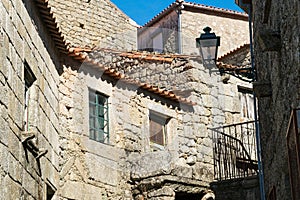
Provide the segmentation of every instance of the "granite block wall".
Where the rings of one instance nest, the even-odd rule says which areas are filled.
[[[71,46],[80,47],[92,47],[116,49],[129,50],[137,50],[137,24],[126,15],[109,0],[98,0],[86,1],[68,0],[66,1],[52,0],[48,2],[61,30],[67,41]]]
[[[59,76],[58,71],[58,58],[50,44],[47,48],[43,41],[51,41],[47,34],[41,38],[40,33],[47,33],[39,20],[37,11],[34,5],[31,1],[7,0],[0,1],[0,11],[1,15],[0,26],[1,41],[0,44],[0,59],[1,63],[0,68],[1,85],[0,94],[0,106],[1,112],[0,123],[1,128],[0,135],[0,147],[1,151],[0,162],[0,181],[1,185],[0,194],[0,199],[37,199],[46,198],[47,191],[55,191],[59,186],[59,170],[60,166],[59,143],[59,136],[60,132],[58,116],[58,88],[57,81]],[[29,67],[36,78],[29,90],[28,113],[28,130],[24,130],[25,100],[25,79],[24,70],[25,66]],[[45,150],[48,152],[41,157],[37,157],[36,152],[24,144],[24,139],[33,134],[35,137],[32,142],[40,151]]]
[[[273,2],[267,7],[263,6],[266,1],[253,1],[253,24],[255,55],[255,64],[258,74],[257,89],[264,85],[267,85],[268,95],[261,95],[258,100],[261,136],[262,154],[263,163],[264,167],[266,196],[268,196],[274,186],[276,191],[277,199],[291,199],[290,176],[294,176],[294,174],[289,174],[286,136],[291,110],[299,107],[299,85],[300,81],[299,68],[300,59],[299,54],[299,1],[283,1]],[[278,48],[270,51],[265,48],[260,41],[266,44],[274,44],[276,40],[270,35],[264,39],[261,35],[268,32],[273,32],[279,40]],[[269,9],[269,15],[264,14],[266,9]]]

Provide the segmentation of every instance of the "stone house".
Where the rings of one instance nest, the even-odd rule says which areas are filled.
[[[47,14],[47,8],[42,1],[27,1],[16,0],[12,1],[0,1],[0,8],[1,17],[0,24],[0,58],[1,62],[0,71],[1,82],[0,99],[0,107],[1,111],[0,124],[1,128],[0,139],[0,150],[1,154],[0,159],[0,199],[51,199],[55,192],[59,186],[60,174],[60,144],[59,144],[61,129],[59,118],[59,80],[61,68],[60,67],[60,54],[67,55],[66,46],[61,36],[55,32],[58,32],[56,24],[49,15],[45,14],[45,20],[51,20],[46,25],[39,12],[38,7]]]
[[[33,1],[8,0],[0,2],[0,13],[4,16],[1,22],[1,66],[0,70],[1,90],[0,107],[1,111],[0,158],[0,199],[137,199],[210,199],[214,198],[209,185],[214,178],[213,149],[212,135],[208,128],[244,121],[250,117],[241,115],[242,107],[239,85],[244,88],[250,86],[234,78],[226,79],[227,84],[223,83],[224,79],[204,67],[199,57],[170,54],[155,54],[147,52],[127,51],[136,47],[135,24],[107,0],[98,5],[96,1],[73,1],[37,0]],[[113,35],[121,32],[117,27],[112,28],[114,21],[109,16],[118,19],[125,34],[121,36]],[[83,7],[87,8],[81,15],[87,14],[83,22],[73,16]],[[221,66],[232,66],[234,62],[230,63],[226,55]],[[76,2],[80,5],[76,11],[72,5]],[[245,62],[237,59],[237,63],[248,62],[245,55]],[[116,50],[106,49],[108,45]],[[105,31],[112,31],[111,35]]]
[[[254,44],[255,64],[258,78],[254,86],[258,99],[262,156],[264,175],[264,181],[265,195],[266,199],[300,199],[299,186],[299,110],[299,86],[300,82],[299,67],[299,28],[300,5],[299,1],[257,1],[252,1],[253,10],[252,12],[254,21],[253,22]]]
[[[228,52],[244,44],[249,43],[248,15],[244,13],[194,3],[181,0],[177,0],[162,11],[151,20],[138,29],[138,50],[148,50],[166,53],[173,53],[199,55],[199,49],[196,48],[195,42],[195,38],[197,38],[205,27],[209,26],[217,35],[221,37],[221,44],[219,50],[219,55],[223,55]]]

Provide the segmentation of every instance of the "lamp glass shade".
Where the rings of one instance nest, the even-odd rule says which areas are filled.
[[[203,60],[206,61],[211,60],[215,61],[216,59],[217,52],[218,46],[218,38],[213,38],[209,39],[203,39],[199,41],[200,43],[200,49],[202,56]]]
[[[203,60],[203,63],[208,66],[209,65],[214,65],[216,61],[217,56],[218,46],[220,46],[220,37],[215,34],[216,33],[211,33],[211,28],[209,27],[207,27],[202,30],[206,33],[202,33],[199,38],[196,38],[196,47],[199,48],[200,48],[200,52]]]

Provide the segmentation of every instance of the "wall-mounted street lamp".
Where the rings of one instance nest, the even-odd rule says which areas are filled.
[[[196,47],[201,49],[200,50],[203,61],[203,65],[207,67],[212,67],[217,66],[217,56],[218,48],[220,45],[220,37],[215,34],[216,33],[211,33],[211,27],[207,27],[202,30],[205,32],[201,34],[199,38],[196,38]],[[253,82],[255,79],[255,72],[253,68],[254,67],[242,67],[228,68],[221,66],[223,65],[218,65],[218,68],[221,75],[226,74],[228,74],[247,82]]]
[[[199,38],[196,38],[196,45],[200,50],[202,57],[204,66],[216,66],[216,63],[218,46],[220,46],[220,37],[216,37],[215,33],[210,33],[211,28],[207,27],[203,29],[205,33],[202,33]],[[244,81],[253,82],[257,79],[256,75],[256,71],[254,65],[254,56],[252,42],[252,14],[251,16],[252,10],[251,1],[247,0],[236,0],[236,2],[243,2],[247,7],[249,11],[249,21],[250,43],[251,63],[251,67],[237,68],[220,68],[219,66],[219,71],[221,75],[225,73],[232,75]],[[255,120],[256,140],[257,144],[258,164],[259,176],[260,190],[260,194],[261,200],[265,200],[264,179],[263,168],[261,154],[260,134],[259,129],[257,113],[257,108],[256,95],[257,94],[253,93],[254,101],[254,116]]]
[[[196,38],[196,47],[199,48],[200,48],[201,55],[203,60],[203,64],[207,66],[215,65],[216,63],[218,48],[220,45],[220,37],[215,34],[216,33],[211,33],[211,28],[209,27],[207,27],[202,30],[206,33],[202,33],[199,38]]]

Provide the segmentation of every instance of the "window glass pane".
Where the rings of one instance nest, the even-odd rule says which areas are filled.
[[[164,139],[164,125],[158,123],[152,120],[150,120],[150,141],[155,143],[158,144],[163,145],[165,144]]]
[[[108,106],[107,102],[108,98],[105,96],[95,91],[90,90],[89,93],[89,102],[90,128],[90,138],[100,142],[108,142],[109,135],[108,130],[109,132],[108,121]]]
[[[89,106],[89,112],[90,116],[95,116],[96,114],[96,109],[95,105],[90,103]]]
[[[149,130],[150,128],[150,142],[152,143],[152,148],[158,147],[156,146],[154,147],[153,145],[156,144],[161,146],[165,146],[166,142],[166,126],[168,119],[167,117],[162,115],[151,112],[150,113],[150,117],[149,121],[150,125]]]
[[[89,101],[92,102],[96,103],[96,93],[94,91],[90,91],[89,94]]]

